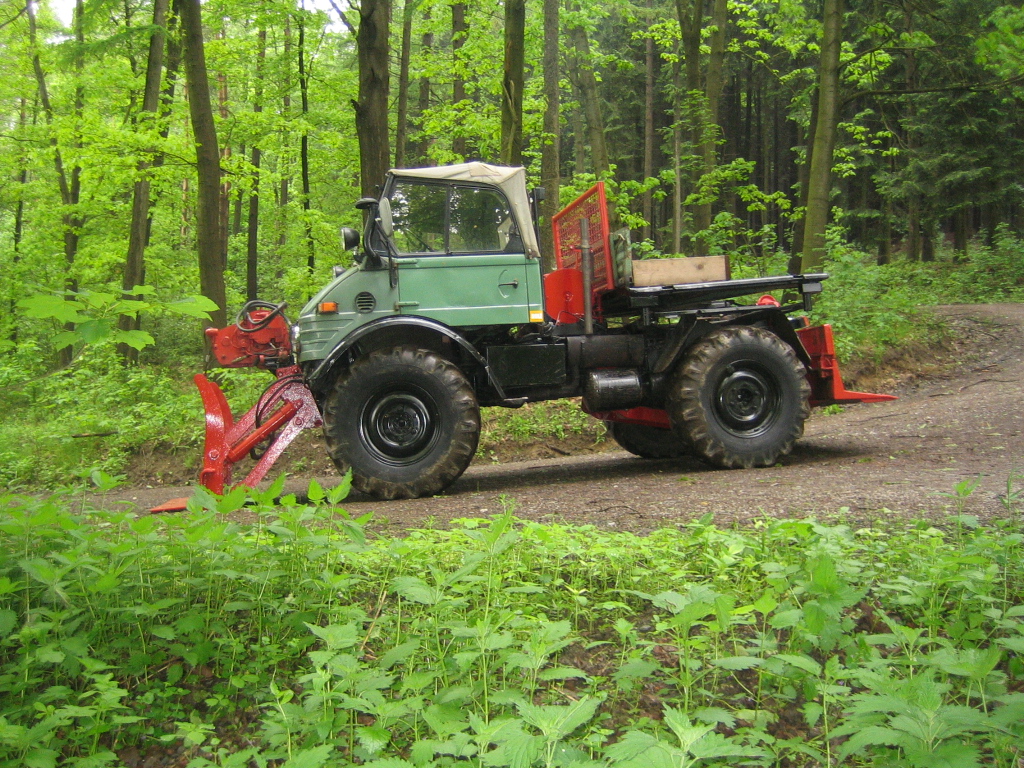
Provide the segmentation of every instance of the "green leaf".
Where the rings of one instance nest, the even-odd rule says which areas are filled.
[[[26,316],[42,319],[51,318],[62,323],[80,323],[88,318],[79,312],[85,308],[82,303],[76,300],[70,300],[50,294],[36,294],[16,302],[17,306],[25,311]]]
[[[620,739],[605,750],[605,756],[614,763],[620,763],[634,760],[642,756],[650,750],[659,747],[666,751],[668,746],[652,735],[644,732],[632,730],[628,732]]]
[[[808,656],[791,654],[777,654],[774,658],[784,661],[790,665],[816,676],[820,676],[822,671],[821,665],[816,661]]]
[[[220,309],[217,304],[205,296],[192,296],[176,302],[172,302],[165,305],[166,309],[173,313],[207,320],[210,319],[209,313]]]
[[[310,502],[317,503],[323,501],[325,497],[325,492],[321,484],[315,479],[311,479],[308,486],[307,495]]]
[[[334,749],[333,745],[328,744],[324,744],[319,746],[298,751],[279,768],[322,768],[327,761]]]
[[[838,756],[840,762],[844,760],[850,755],[861,754],[866,747],[879,745],[886,746],[898,746],[903,742],[904,736],[892,728],[874,725],[858,729],[841,747]]]
[[[12,610],[8,609],[0,609],[0,638],[5,637],[11,633],[17,625],[18,618],[16,613]]]
[[[342,625],[334,624],[323,627],[305,622],[305,626],[314,634],[323,640],[329,650],[338,650],[351,647],[360,641],[360,636],[354,622]]]
[[[56,349],[62,349],[76,344],[82,341],[82,335],[75,331],[62,331],[52,337],[52,343]]]
[[[709,732],[713,730],[713,725],[693,725],[687,716],[680,711],[667,706],[663,709],[665,722],[675,734],[679,740],[681,748],[685,751],[691,751],[692,747]]]
[[[588,677],[586,673],[576,668],[564,666],[560,666],[542,670],[538,675],[538,679],[546,681],[579,678],[585,679]]]
[[[371,755],[376,754],[383,750],[391,740],[391,734],[387,729],[376,724],[371,726],[359,727],[356,732],[359,742]]]
[[[517,705],[520,714],[525,721],[542,732],[547,740],[552,741],[563,739],[594,716],[603,699],[589,696],[585,696],[568,706],[541,706],[519,701]]]
[[[751,656],[733,656],[711,660],[713,665],[724,669],[736,671],[754,668],[762,665],[763,659]]]
[[[421,578],[409,576],[394,578],[391,583],[391,589],[406,600],[425,605],[434,605],[443,597],[443,593],[439,590],[426,584]]]
[[[36,747],[29,750],[24,757],[24,765],[28,768],[54,768],[59,754],[57,751],[40,747]]]
[[[349,495],[351,489],[352,479],[352,472],[350,468],[342,478],[341,481],[327,492],[327,500],[332,505],[337,505]]]
[[[132,348],[140,351],[145,348],[155,344],[155,340],[152,335],[145,331],[137,330],[129,330],[125,331],[117,331],[114,335],[114,341],[118,343],[122,343]]]
[[[401,644],[389,650],[380,658],[378,666],[383,670],[387,670],[396,664],[404,661],[410,657],[418,649],[420,644],[418,639],[414,639]]]

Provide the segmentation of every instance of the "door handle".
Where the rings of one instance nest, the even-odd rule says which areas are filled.
[[[510,282],[498,283],[499,287],[505,286],[509,286],[514,288],[518,288],[519,282],[516,278]]]

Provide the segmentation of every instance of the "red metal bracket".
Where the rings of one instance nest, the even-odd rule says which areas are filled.
[[[236,422],[226,399],[218,384],[199,373],[194,378],[202,398],[206,415],[206,429],[203,467],[199,477],[200,485],[215,493],[222,494],[230,487],[234,465],[243,459],[257,446],[269,440],[269,446],[240,484],[254,488],[265,476],[285,449],[303,429],[319,427],[323,422],[313,395],[304,383],[298,366],[288,366],[274,371],[277,379],[258,400],[257,404]],[[175,499],[150,510],[154,512],[179,511],[185,509],[186,499]]]
[[[239,421],[234,422],[230,407],[219,386],[199,373],[194,379],[202,397],[206,414],[206,436],[203,468],[200,473],[200,484],[211,491],[220,494],[230,485],[233,467],[261,443],[271,439],[269,447],[243,481],[243,485],[254,487],[261,481],[283,451],[303,429],[322,426],[322,419],[312,394],[303,382],[297,365],[276,370],[277,380]],[[257,425],[257,415],[262,417]]]
[[[858,392],[847,390],[843,382],[835,352],[834,338],[831,325],[824,325],[797,329],[796,333],[811,359],[811,364],[807,377],[812,389],[810,403],[812,407],[832,404],[862,402],[869,403],[896,400],[896,396]]]

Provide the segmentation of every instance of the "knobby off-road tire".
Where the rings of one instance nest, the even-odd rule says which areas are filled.
[[[328,452],[341,473],[351,468],[354,488],[380,499],[413,498],[436,494],[454,482],[470,464],[477,447],[480,430],[479,408],[473,389],[457,366],[431,351],[407,347],[376,351],[354,363],[336,382],[324,405],[324,430]]]
[[[693,346],[677,369],[670,388],[667,409],[674,428],[697,456],[711,464],[726,468],[746,468],[770,466],[792,450],[793,444],[803,433],[804,422],[809,414],[809,387],[804,366],[789,345],[772,333],[756,327],[739,326],[715,330]]]
[[[689,452],[678,434],[672,430],[637,424],[606,421],[605,425],[610,435],[623,449],[641,458],[650,459],[678,458],[685,455]]]

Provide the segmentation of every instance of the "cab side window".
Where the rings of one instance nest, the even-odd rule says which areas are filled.
[[[502,252],[509,245],[514,227],[511,213],[504,198],[492,190],[468,187],[454,187],[452,191],[450,210],[450,249],[452,253]]]
[[[395,244],[399,254],[420,254],[441,253],[456,254],[512,252],[523,248],[506,199],[494,189],[397,180],[390,193]]]

